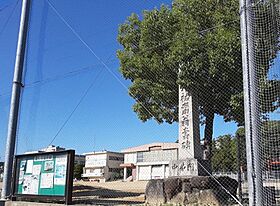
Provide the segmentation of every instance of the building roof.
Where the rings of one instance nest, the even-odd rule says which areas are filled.
[[[132,168],[136,166],[132,163],[122,163],[124,164],[120,164],[121,169],[122,168],[126,168],[124,167],[128,168]]]
[[[23,153],[26,154],[35,154],[39,153],[52,152],[60,151],[64,151],[67,149],[59,146],[51,145],[48,146],[48,147],[33,151],[27,151]],[[75,154],[75,158],[79,157],[83,158],[81,157],[85,157],[85,155],[77,154]]]
[[[168,143],[159,142],[155,143],[152,143],[138,146],[134,147],[132,147],[122,150],[123,153],[126,153],[141,152],[155,150],[163,150],[174,149],[178,149],[179,147],[179,143]]]
[[[111,153],[116,154],[123,154],[119,152],[116,152],[104,150],[105,151],[95,151],[82,154],[84,155],[88,155],[101,154]]]
[[[48,152],[63,151],[67,150],[66,149],[62,147],[53,145],[49,145],[48,147],[44,148],[34,151],[28,151],[23,154],[27,154],[40,153]]]

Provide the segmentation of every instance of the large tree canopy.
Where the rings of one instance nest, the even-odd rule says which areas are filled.
[[[204,138],[206,143],[210,148],[212,138],[214,117],[215,114],[222,115],[226,121],[235,121],[241,125],[244,124],[242,64],[239,18],[239,2],[235,0],[220,1],[204,0],[175,0],[171,8],[163,5],[160,9],[155,9],[151,11],[144,11],[142,19],[133,13],[126,22],[120,25],[118,39],[123,48],[117,52],[120,63],[120,70],[125,78],[131,80],[132,84],[129,89],[129,93],[136,101],[133,108],[143,122],[154,117],[159,122],[166,122],[171,123],[178,120],[178,89],[179,85],[198,97],[199,109],[205,127]]]
[[[174,16],[169,8],[162,6],[160,10],[144,11],[143,16],[143,21],[140,21],[138,17],[134,14],[129,17],[127,22],[120,26],[118,40],[123,46],[123,50],[118,50],[118,57],[120,60],[121,66],[120,71],[126,79],[130,79],[133,83],[129,89],[130,95],[137,100],[133,109],[141,120],[145,121],[151,118],[155,118],[159,122],[165,121],[171,123],[178,120],[178,86],[177,82],[178,78],[178,61],[173,62],[171,58],[172,52],[170,45],[178,28],[177,21],[179,20]]]
[[[238,7],[238,2],[234,0],[225,1],[197,0],[178,0],[173,3],[172,9],[165,6],[151,11],[144,11],[142,21],[137,15],[132,14],[125,23],[120,26],[118,40],[124,48],[118,51],[118,56],[121,65],[120,70],[124,77],[131,80],[132,84],[129,91],[131,95],[137,100],[134,106],[134,110],[143,121],[153,118],[160,122],[165,121],[171,123],[178,120],[178,84],[198,97],[200,113],[204,116],[206,125],[205,134],[205,139],[210,142],[212,138],[214,114],[219,114],[231,120],[230,103],[231,99],[242,92],[242,75]]]

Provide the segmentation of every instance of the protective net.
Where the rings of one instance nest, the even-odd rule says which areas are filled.
[[[251,199],[251,204],[260,204],[260,202],[265,205],[279,205],[279,198],[279,128],[280,124],[279,117],[279,99],[280,91],[279,76],[280,72],[279,65],[279,15],[279,1],[253,1],[248,7],[248,28],[250,29],[248,37],[248,41],[251,46],[250,60],[247,62],[251,65],[249,87],[251,94],[248,99],[251,103],[248,109],[252,109],[250,115],[252,126],[247,128],[251,130],[252,137],[251,150],[252,166],[251,175],[254,174],[251,191],[256,192]]]
[[[106,205],[135,204],[216,205],[254,205],[257,200],[256,195],[261,193],[264,205],[280,205],[280,199],[280,140],[279,103],[280,99],[279,38],[279,1],[258,1],[240,6],[238,1],[182,0],[149,2],[124,0],[120,1],[70,1],[32,0],[25,62],[20,121],[18,132],[17,154],[64,150],[70,148],[76,149],[74,173],[73,203]],[[48,192],[57,186],[53,183],[42,189],[38,181],[39,192]],[[27,184],[29,172],[23,170],[23,181],[16,184]],[[0,110],[2,114],[8,116],[8,111]],[[27,188],[25,194],[35,193]],[[7,121],[0,122],[4,129]],[[4,99],[0,91],[0,104]]]

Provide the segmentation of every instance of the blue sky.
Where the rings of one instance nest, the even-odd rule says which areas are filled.
[[[56,15],[50,7],[41,0],[35,0],[32,5],[27,54],[25,65],[24,80],[26,86],[23,91],[17,146],[17,153],[39,149],[49,144],[91,83],[95,82],[89,92],[53,143],[68,148],[74,148],[79,153],[105,149],[118,151],[125,148],[142,144],[161,141],[166,142],[175,142],[178,134],[178,124],[171,125],[167,124],[158,125],[155,121],[141,122],[132,110],[134,100],[129,96],[127,91],[100,63]],[[124,0],[120,1],[88,0],[79,1],[75,0],[70,1],[62,0],[58,1],[50,0],[61,14],[90,46],[97,56],[105,62],[113,73],[128,87],[130,83],[122,78],[118,71],[119,65],[116,55],[116,51],[120,46],[116,39],[118,26],[133,12],[141,15],[141,11],[145,9],[149,10],[159,6],[163,3],[170,5],[170,1],[138,1]],[[16,48],[20,9],[21,5],[15,0],[0,0],[0,41],[0,158],[3,159],[6,138],[11,86]],[[214,137],[224,134],[235,133],[237,126],[233,123],[224,123],[221,117],[216,117],[214,128]],[[15,7],[14,13],[7,23],[9,16]]]

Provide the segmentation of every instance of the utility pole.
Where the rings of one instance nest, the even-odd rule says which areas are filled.
[[[1,195],[1,199],[8,199],[11,195],[11,184],[13,169],[13,163],[15,152],[16,135],[18,122],[18,117],[20,104],[20,100],[21,88],[23,87],[22,80],[23,67],[25,54],[27,34],[28,30],[28,23],[30,7],[30,0],[22,0],[22,6],[20,24],[19,31],[17,48],[13,79],[12,92],[9,117],[7,138],[5,156],[3,184],[2,194]]]
[[[243,76],[244,98],[245,120],[246,147],[247,165],[248,180],[249,198],[249,206],[258,206],[263,205],[263,191],[262,174],[261,165],[262,161],[260,152],[261,150],[261,137],[259,129],[260,123],[259,109],[258,86],[257,69],[255,59],[254,34],[253,30],[254,22],[254,14],[253,10],[254,0],[240,0],[240,19],[241,31],[242,53]]]

